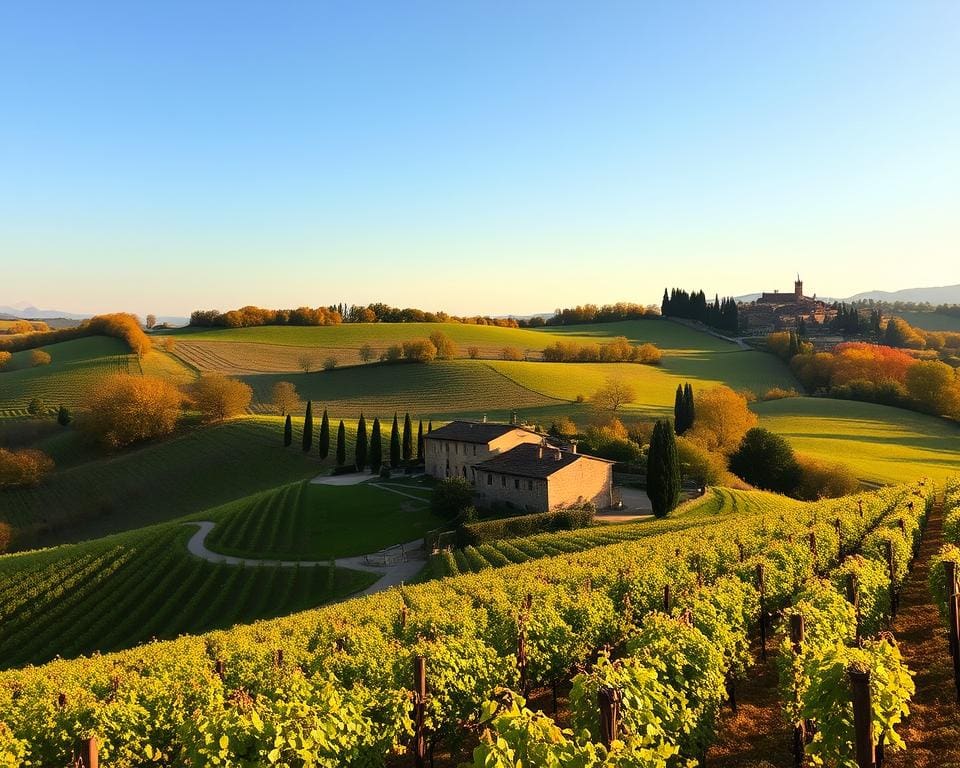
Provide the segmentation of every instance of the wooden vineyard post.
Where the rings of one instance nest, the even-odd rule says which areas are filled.
[[[215,663],[215,673],[223,682],[225,678],[225,661],[218,659]]]
[[[621,693],[618,689],[603,687],[598,690],[598,701],[600,716],[600,732],[601,740],[605,747],[609,748],[612,742],[619,738],[619,721]]]
[[[872,725],[872,713],[870,687],[870,671],[862,671],[850,668],[848,672],[852,688],[852,697],[854,721],[854,740],[856,761],[858,768],[874,768],[876,759]]]
[[[810,531],[808,536],[809,544],[809,548],[812,555],[813,563],[813,570],[816,575],[819,571],[817,561],[817,546],[816,535],[814,531]]]
[[[75,765],[79,768],[99,768],[98,742],[96,737],[90,737],[85,739],[80,740],[78,747],[78,757]]]
[[[408,615],[408,609],[406,605],[402,605],[400,612],[400,628],[402,632],[406,627]]]
[[[949,561],[944,561],[946,576],[946,584],[948,615],[948,630],[950,650],[952,658],[957,700],[960,704],[960,598],[956,563]]]
[[[426,660],[424,656],[416,656],[414,660],[414,671],[413,716],[414,726],[413,755],[416,768],[424,768],[427,749],[425,730],[425,719],[427,694],[426,683]]]
[[[671,592],[670,585],[668,584],[664,586],[663,593],[663,609],[664,613],[669,614],[671,610]]]
[[[278,669],[283,667],[284,663],[284,653],[283,649],[276,649],[274,656],[274,664]]]
[[[804,639],[805,629],[804,617],[800,614],[790,614],[790,635],[793,655],[798,657],[801,652]],[[794,723],[793,736],[794,764],[796,768],[802,768],[806,736],[806,729],[803,721],[799,720]],[[797,697],[796,690],[793,696]]]
[[[835,529],[838,541],[838,563],[842,562],[844,558],[843,547],[842,524],[840,518],[836,518],[835,523]]]
[[[863,518],[863,503],[862,499],[858,499],[858,514],[860,518]]]
[[[517,661],[520,680],[521,691],[524,697],[528,696],[527,679],[527,658],[526,649],[525,626],[524,618],[523,614],[519,614],[517,618]]]
[[[745,559],[745,550],[744,546],[742,542],[737,542],[739,558],[739,563],[743,563]]]
[[[763,563],[756,564],[756,573],[758,585],[759,597],[759,615],[761,649],[761,656],[763,661],[767,660],[766,637],[766,612],[765,591],[764,568]]]
[[[856,614],[856,639],[859,640],[861,636],[861,620],[860,607],[857,576],[852,573],[847,574],[846,591],[846,595],[848,600],[854,607]]]

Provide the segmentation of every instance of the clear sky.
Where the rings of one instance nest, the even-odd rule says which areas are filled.
[[[278,307],[376,301],[463,313],[529,313],[590,301],[658,301],[665,284],[733,294],[789,288],[800,270],[808,292],[829,295],[960,282],[960,2],[915,0],[852,2],[473,2],[469,0],[350,2],[37,2],[0,3],[0,305],[21,301],[71,311],[125,310],[171,314],[250,303]]]

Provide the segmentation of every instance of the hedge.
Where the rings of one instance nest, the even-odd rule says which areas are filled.
[[[502,539],[525,536],[543,532],[566,530],[572,530],[589,526],[594,523],[595,508],[591,503],[576,507],[563,508],[555,511],[510,517],[463,524],[457,529],[457,540],[460,547],[473,546]]]

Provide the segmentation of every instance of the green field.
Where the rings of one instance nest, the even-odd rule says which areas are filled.
[[[901,317],[911,325],[929,331],[960,331],[960,317],[932,312],[902,311],[894,313]]]
[[[764,427],[787,438],[798,451],[826,460],[843,462],[851,466],[859,477],[869,482],[882,484],[906,482],[925,476],[940,481],[960,471],[960,426],[945,420],[902,409],[861,402],[820,398],[787,398],[753,405]]]
[[[387,486],[381,487],[368,483],[351,486],[320,485],[304,482],[287,485],[211,511],[207,518],[218,523],[205,540],[212,551],[231,555],[292,560],[314,560],[367,554],[421,537],[431,530],[445,525],[446,521],[432,515],[429,506],[429,486],[409,481],[391,481]],[[389,488],[410,495],[400,495]],[[424,500],[412,499],[413,494]]]
[[[209,563],[187,554],[186,541],[195,529],[181,524],[165,524],[90,542],[29,553],[0,557],[0,623],[5,628],[0,638],[0,667],[46,661],[57,655],[68,656],[128,647],[155,637],[161,639],[282,615],[322,604],[363,589],[376,580],[377,575],[340,568],[336,569],[331,590],[329,568],[240,567]]]
[[[190,431],[182,436],[110,457],[97,459],[54,473],[36,488],[7,491],[1,495],[0,517],[24,532],[20,545],[45,545],[101,536],[187,515],[285,483],[313,476],[331,463],[321,464],[315,451],[308,456],[299,449],[299,423],[295,445],[286,450],[282,445],[282,423],[279,418],[249,417]]]
[[[75,409],[95,384],[105,376],[119,372],[140,373],[139,365],[124,342],[111,337],[95,336],[52,344],[42,348],[51,355],[52,361],[49,365],[34,367],[30,366],[31,349],[14,353],[11,362],[0,371],[0,418],[25,416],[27,404],[35,397],[41,397],[49,407],[55,407],[62,404]]]

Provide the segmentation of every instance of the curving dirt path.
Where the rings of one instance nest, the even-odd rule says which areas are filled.
[[[371,554],[336,559],[335,563],[339,567],[379,574],[381,578],[369,587],[353,596],[372,594],[414,579],[426,563],[422,555],[422,538],[402,545],[403,550],[408,553],[406,561],[391,565],[373,565],[368,562],[369,558],[383,555],[397,547]],[[237,566],[310,567],[329,566],[329,560],[307,561],[276,560],[240,557],[221,554],[208,549],[205,544],[206,538],[215,525],[213,521],[192,521],[184,525],[198,525],[198,530],[192,535],[187,544],[188,551],[193,555],[209,562]]]

